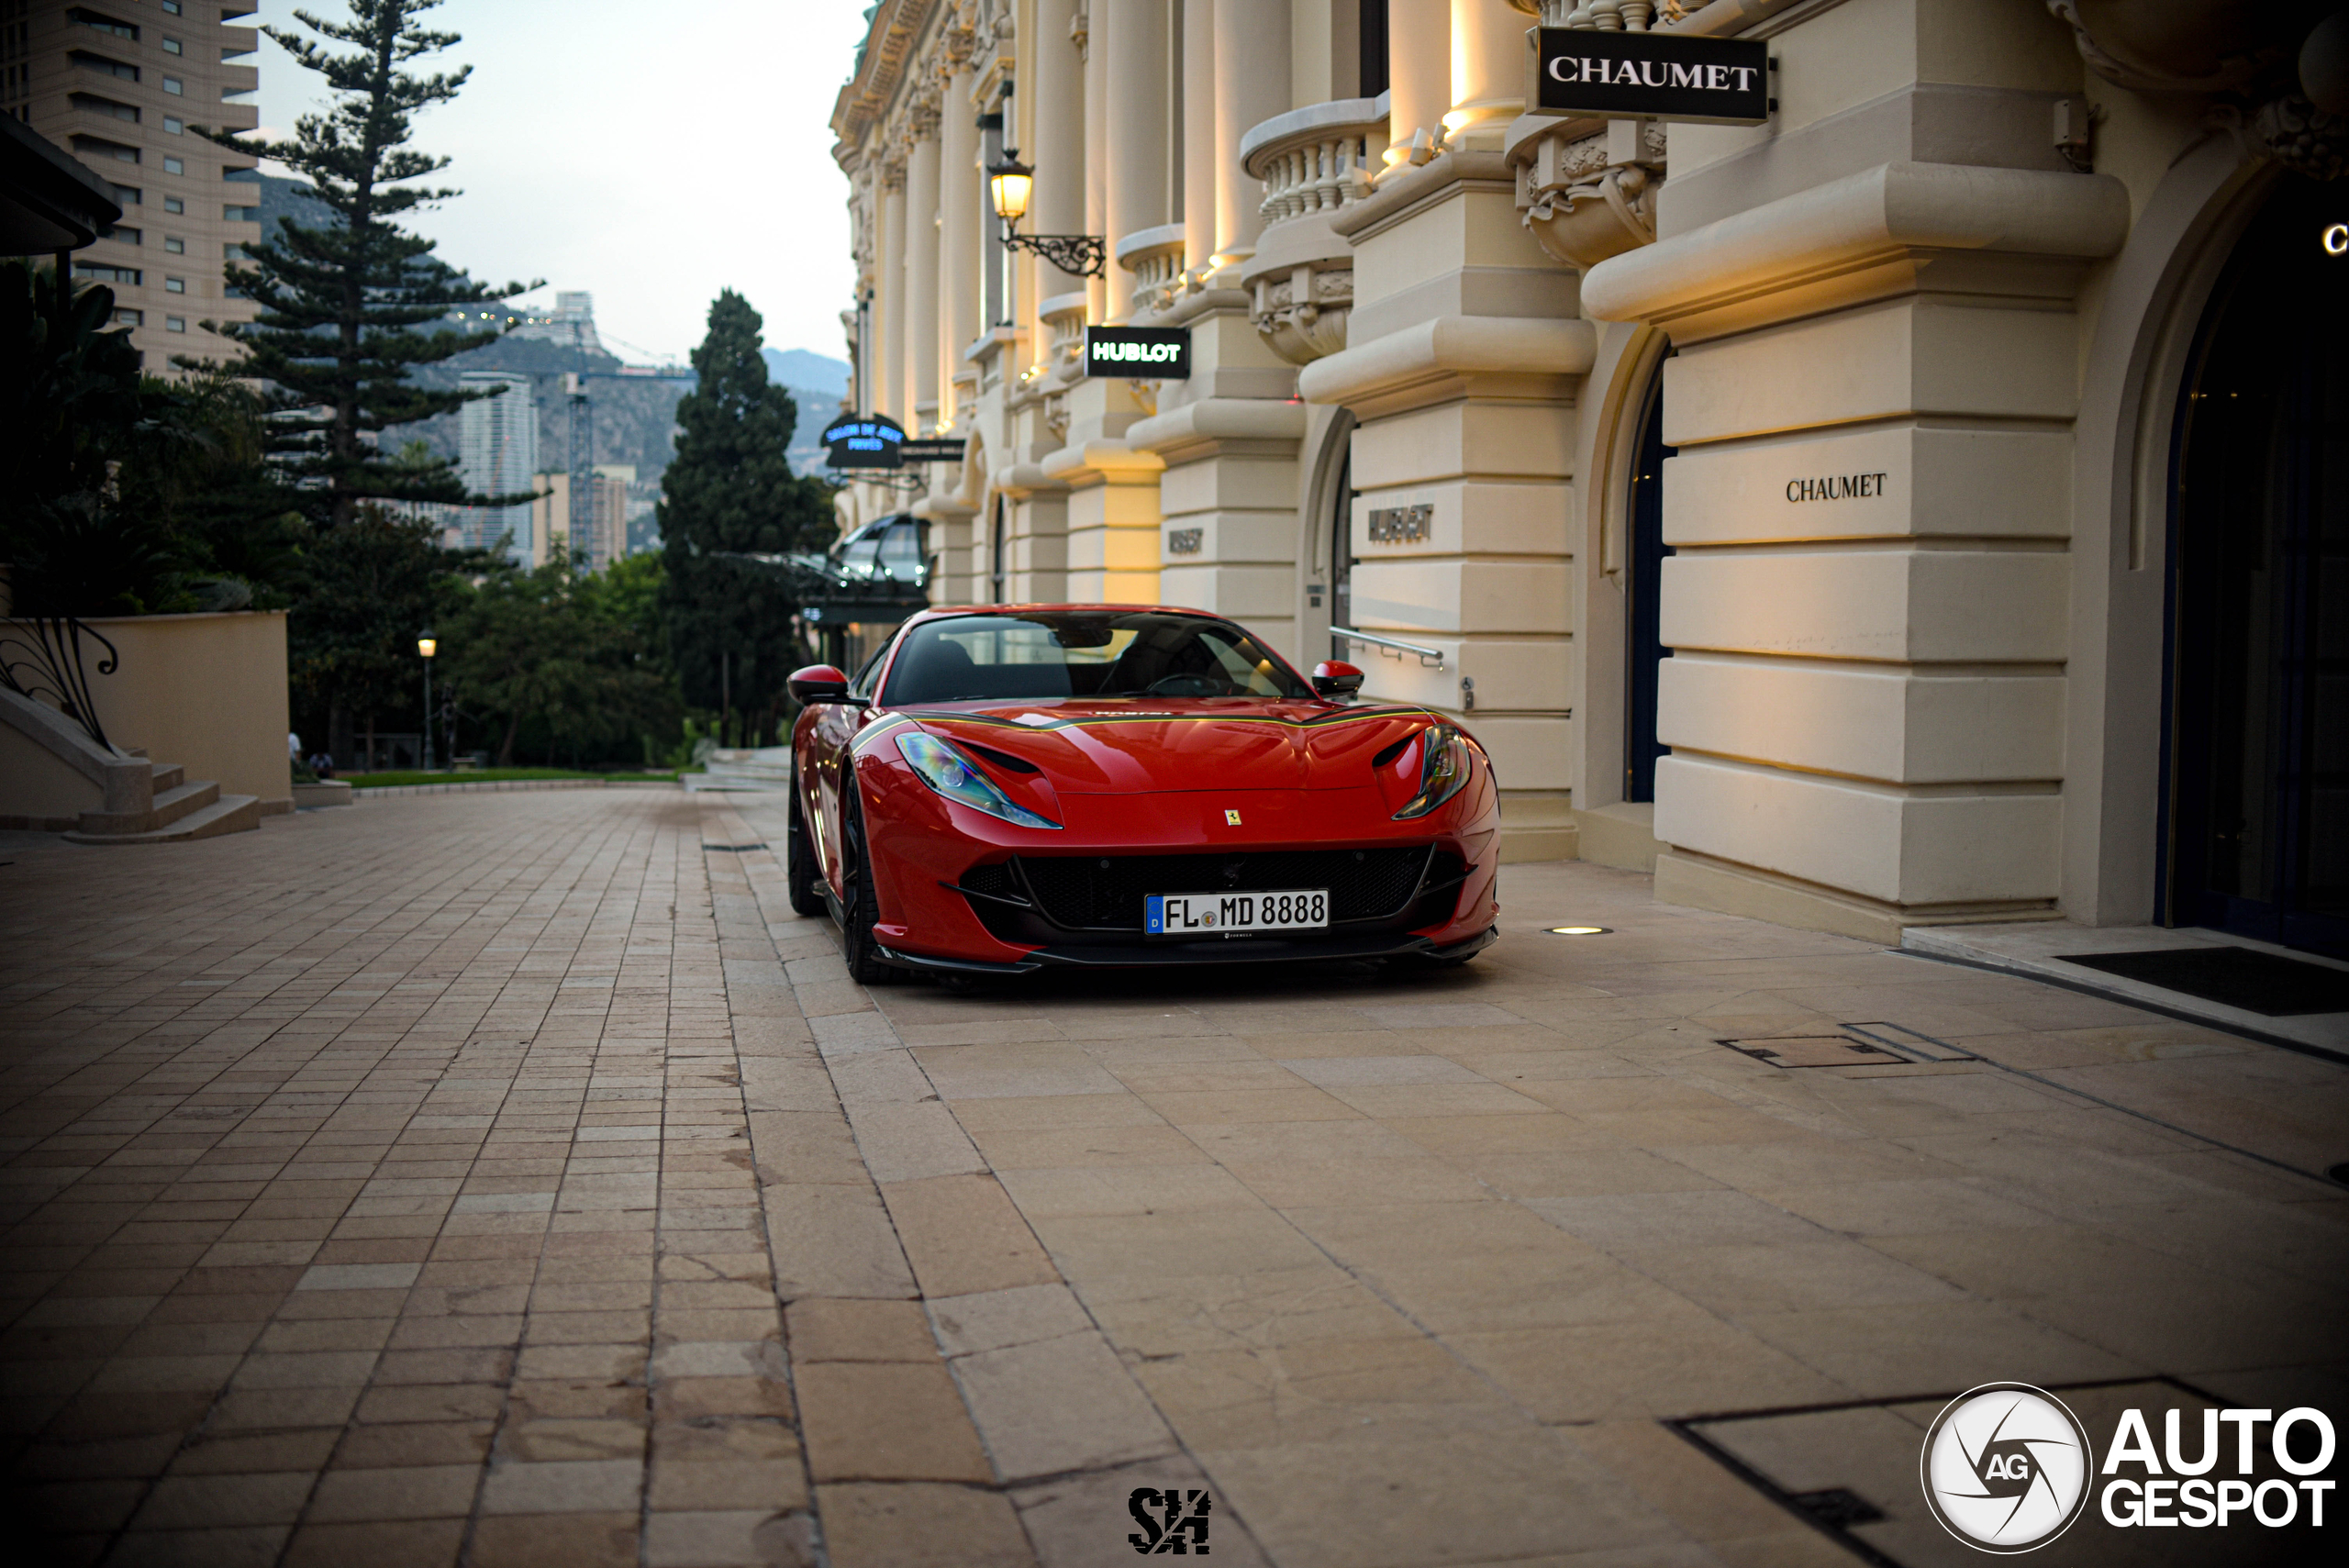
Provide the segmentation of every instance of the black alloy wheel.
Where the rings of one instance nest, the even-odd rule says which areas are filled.
[[[824,915],[828,907],[801,804],[801,796],[795,765],[791,784],[786,862],[788,903],[795,913],[805,917]]]
[[[843,931],[843,955],[852,980],[869,985],[893,984],[897,977],[896,969],[880,959],[874,931],[878,917],[877,901],[861,815],[852,801],[843,817],[846,862],[842,904],[848,917]]]

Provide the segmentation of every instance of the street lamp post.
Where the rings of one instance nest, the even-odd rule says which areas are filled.
[[[1106,276],[1107,249],[1103,237],[1087,235],[1022,235],[1017,232],[1017,223],[1026,216],[1033,193],[1033,168],[1021,162],[1016,151],[1007,150],[1001,161],[986,167],[991,205],[1004,228],[1002,241],[1007,250],[1027,250],[1073,276]]]
[[[424,688],[422,760],[423,772],[433,771],[431,683],[431,662],[437,651],[437,641],[429,630],[418,636],[417,646],[424,663]]]

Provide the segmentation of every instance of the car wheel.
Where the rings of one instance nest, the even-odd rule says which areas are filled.
[[[801,917],[815,917],[826,913],[827,906],[802,811],[795,775],[786,851],[787,895],[791,909]]]
[[[844,817],[847,863],[843,904],[848,919],[843,933],[843,955],[852,979],[867,986],[895,983],[896,970],[880,960],[873,930],[878,917],[877,902],[860,814],[852,807]]]

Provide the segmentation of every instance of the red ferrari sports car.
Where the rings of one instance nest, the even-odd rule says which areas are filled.
[[[795,727],[787,864],[793,907],[838,921],[854,977],[871,983],[905,970],[1010,975],[1051,965],[1136,967],[1349,958],[1443,965],[1465,961],[1495,938],[1497,794],[1491,763],[1477,741],[1453,722],[1411,706],[1348,706],[1362,673],[1343,663],[1319,664],[1309,683],[1241,628],[1212,615],[1156,606],[1020,606],[928,611],[910,619],[853,679],[825,664],[796,672],[788,689],[805,706]]]

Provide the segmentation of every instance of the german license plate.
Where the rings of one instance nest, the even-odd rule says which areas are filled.
[[[1211,894],[1154,895],[1145,895],[1145,934],[1149,936],[1211,936],[1327,928],[1329,893],[1325,889]]]

